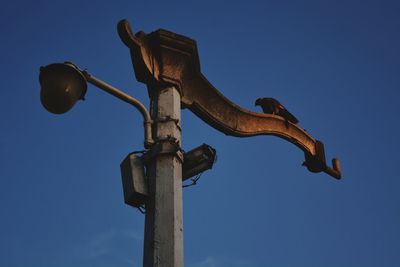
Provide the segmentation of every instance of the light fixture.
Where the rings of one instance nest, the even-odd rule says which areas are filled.
[[[216,150],[207,144],[204,144],[200,146],[189,151],[184,154],[184,160],[182,173],[182,177],[183,181],[186,180],[203,172],[206,170],[211,169],[215,161],[216,157]]]
[[[70,110],[78,100],[82,99],[83,100],[87,90],[87,81],[106,92],[135,107],[142,115],[144,120],[145,142],[145,147],[148,148],[154,143],[151,132],[151,127],[152,121],[149,112],[141,102],[120,90],[96,78],[84,70],[80,70],[76,65],[70,62],[66,62],[62,63],[54,63],[40,68],[39,80],[41,87],[40,96],[42,105],[51,113],[62,114]]]
[[[68,62],[64,63],[57,63],[48,65],[40,68],[39,80],[41,85],[41,89],[40,96],[42,105],[51,113],[60,114],[64,113],[70,110],[78,100],[83,99],[87,90],[87,85],[86,80],[82,72],[78,70],[76,66],[71,63]]]

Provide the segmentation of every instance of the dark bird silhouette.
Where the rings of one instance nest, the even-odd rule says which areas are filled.
[[[296,117],[289,112],[279,101],[273,98],[258,98],[255,103],[256,106],[261,106],[261,109],[262,107],[264,113],[268,114],[272,114],[280,116],[284,118],[292,123],[296,124],[299,122]]]

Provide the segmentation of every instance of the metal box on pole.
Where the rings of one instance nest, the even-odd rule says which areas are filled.
[[[132,206],[137,207],[142,206],[145,202],[146,198],[148,194],[148,190],[147,185],[145,173],[145,168],[141,158],[135,154],[131,153],[124,159],[120,165],[123,186],[124,198],[125,203]]]

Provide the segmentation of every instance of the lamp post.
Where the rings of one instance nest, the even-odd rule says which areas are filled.
[[[297,119],[287,120],[281,111],[275,112],[276,108],[266,108],[264,113],[253,112],[242,108],[228,100],[201,74],[196,42],[189,38],[164,30],[160,30],[147,34],[140,32],[134,34],[127,21],[123,20],[118,23],[118,32],[121,39],[130,50],[135,75],[137,80],[147,85],[151,105],[149,113],[144,105],[134,98],[112,86],[98,79],[69,62],[52,64],[41,68],[39,79],[41,86],[41,100],[44,107],[50,112],[60,114],[69,111],[77,101],[84,98],[87,88],[87,82],[132,105],[141,112],[144,120],[145,144],[146,151],[141,158],[130,154],[121,164],[125,202],[135,207],[145,206],[145,230],[143,266],[148,267],[183,267],[182,180],[188,178],[212,167],[215,157],[215,150],[205,144],[186,153],[181,148],[181,109],[187,108],[209,125],[225,134],[240,137],[249,137],[259,135],[272,135],[285,139],[303,150],[305,157],[304,165],[312,172],[324,172],[337,179],[341,179],[340,163],[336,158],[332,160],[333,167],[327,166],[323,142],[314,138],[298,125]]]

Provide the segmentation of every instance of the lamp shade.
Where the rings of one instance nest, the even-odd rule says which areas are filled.
[[[86,80],[81,71],[76,68],[72,63],[54,63],[40,68],[40,72],[39,79],[41,87],[40,97],[42,105],[51,113],[60,114],[64,113],[70,110],[77,101],[84,98],[87,88]]]

